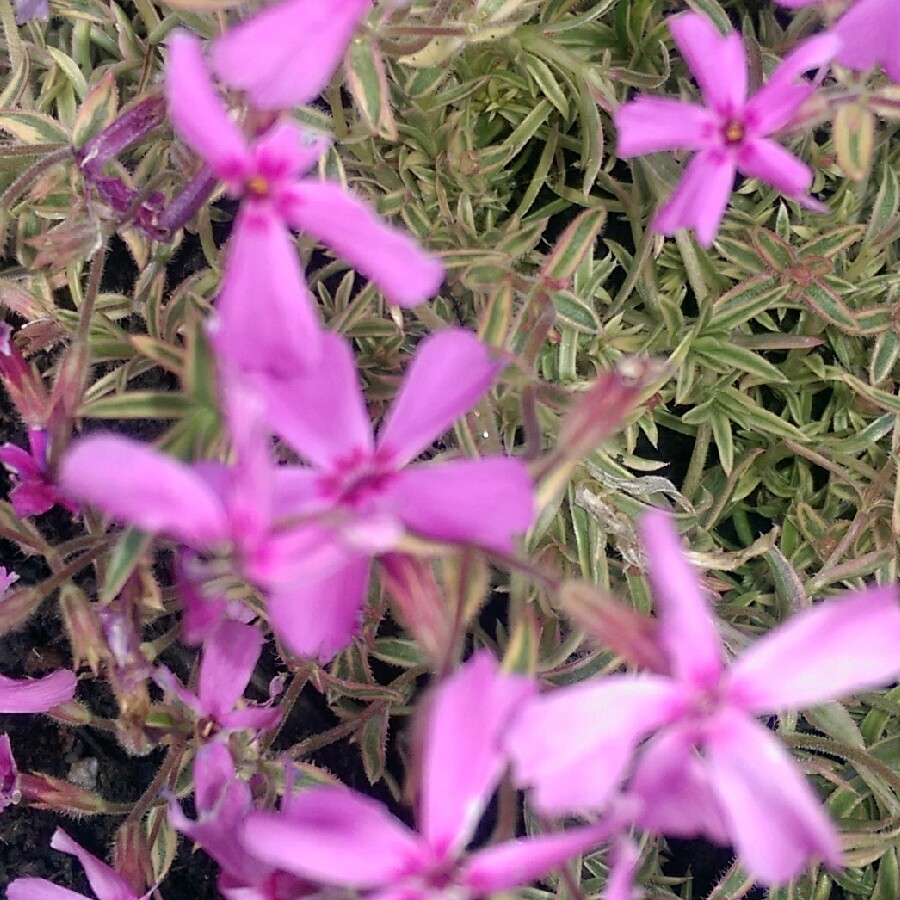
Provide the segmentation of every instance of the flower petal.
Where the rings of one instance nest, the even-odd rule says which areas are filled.
[[[463,866],[458,877],[459,882],[469,888],[479,896],[487,896],[517,887],[526,887],[539,880],[549,872],[560,867],[573,857],[589,851],[610,838],[613,830],[605,822],[564,832],[526,839],[510,840],[475,852]]]
[[[294,228],[312,235],[348,262],[364,276],[376,284],[391,302],[404,306],[414,306],[428,299],[438,291],[444,279],[444,268],[439,259],[426,251],[406,233],[387,224],[367,205],[349,193],[338,183],[308,179],[296,182],[290,189],[290,199],[285,209],[286,218]]]
[[[740,33],[732,31],[723,36],[708,17],[693,13],[684,13],[667,19],[670,31],[680,52],[685,59],[700,88],[706,102],[724,121],[737,116],[742,111],[747,95],[747,62],[744,44]]]
[[[839,835],[820,802],[780,742],[760,724],[738,712],[723,711],[718,717],[705,744],[711,782],[718,797],[737,851],[746,870],[757,880],[766,884],[782,884],[799,874],[810,860],[819,859],[835,869],[842,864]]]
[[[756,642],[733,663],[727,675],[727,690],[730,700],[751,713],[798,709],[831,700],[852,692],[871,689],[894,680],[900,671],[900,610],[896,585],[868,588],[842,599],[828,600],[798,615]]]
[[[329,661],[349,644],[359,629],[362,608],[365,602],[370,570],[369,558],[359,558],[351,561],[329,576],[316,580],[284,584],[269,593],[267,607],[271,625],[276,634],[294,654],[307,658],[316,658],[323,664]]]
[[[473,333],[456,328],[432,335],[421,342],[378,435],[378,450],[380,458],[389,459],[398,468],[414,458],[447,430],[455,420],[470,409],[489,388],[507,361],[481,342]]]
[[[138,900],[124,879],[109,866],[79,845],[61,829],[57,828],[51,839],[52,848],[77,857],[83,868],[97,900]]]
[[[439,686],[433,697],[425,728],[421,797],[419,821],[421,830],[436,857],[442,859],[455,855],[467,845],[506,766],[506,755],[501,746],[501,738],[513,713],[535,694],[536,686],[531,679],[502,673],[496,660],[488,651],[482,650]]]
[[[199,696],[205,713],[212,716],[218,721],[231,712],[247,687],[262,650],[263,639],[258,627],[224,620],[204,645],[199,678]]]
[[[647,733],[676,715],[682,702],[679,686],[666,678],[650,676],[611,676],[600,681],[561,689],[536,699],[526,706],[511,725],[505,742],[513,763],[515,783],[533,790],[532,800],[537,809],[548,815],[599,810],[607,804],[625,773],[637,746]]]
[[[317,365],[301,377],[286,379],[260,379],[259,386],[267,403],[270,427],[302,457],[321,469],[330,470],[336,464],[354,457],[362,458],[371,454],[373,446],[372,427],[359,381],[352,350],[346,339],[325,332],[321,337],[321,352]]]
[[[307,287],[290,233],[277,215],[268,206],[245,200],[237,217],[227,251],[228,255],[210,334],[216,349],[232,368],[244,373],[261,373],[281,378],[295,377],[316,364],[320,348],[320,334],[316,304]]]
[[[327,135],[304,128],[292,119],[280,119],[255,141],[251,149],[255,163],[253,171],[270,183],[284,182],[295,176],[304,174],[315,165],[331,143]]]
[[[893,82],[900,82],[900,12],[894,0],[858,0],[837,22],[833,30],[842,43],[836,57],[840,64],[854,70],[865,71],[881,64]]]
[[[6,888],[6,900],[87,900],[84,895],[68,889],[41,878],[26,877],[13,880]]]
[[[711,607],[703,595],[698,576],[686,558],[677,532],[670,517],[660,510],[649,510],[640,520],[640,532],[647,556],[648,574],[653,590],[654,602],[660,622],[659,637],[669,657],[674,676],[701,688],[711,688],[716,685],[723,669],[722,646]]]
[[[517,459],[498,457],[473,460],[457,460],[409,467],[398,473],[387,489],[401,519],[409,530],[430,539],[452,543],[470,543],[505,552],[513,550],[513,536],[525,533],[533,522],[535,513],[534,488],[525,464]]]
[[[792,197],[804,194],[812,182],[813,174],[810,168],[778,144],[766,139],[749,139],[742,143],[737,156],[737,165],[740,172],[747,176],[757,178],[775,187],[787,196]]]
[[[388,884],[416,867],[416,863],[423,855],[420,840],[378,802],[341,787],[316,787],[293,797],[287,809],[279,813],[258,812],[250,815],[243,830],[242,841],[249,852],[263,861],[297,875],[330,884],[359,889],[373,888]]]
[[[319,0],[288,0],[265,9],[246,21],[232,28],[214,41],[212,53],[212,66],[219,79],[235,89],[246,91],[255,109],[279,109],[304,105],[317,98],[329,81],[340,62],[357,26],[370,7],[372,0],[343,0],[339,3],[324,3]]]
[[[735,173],[735,166],[732,160],[719,150],[705,150],[696,154],[686,166],[681,181],[666,203],[657,213],[652,225],[653,230],[670,236],[682,228],[695,227],[697,241],[704,247],[710,246],[717,233],[732,191]]]
[[[113,518],[152,533],[164,533],[198,549],[203,549],[229,537],[229,529],[225,511],[218,497],[190,467],[142,443],[115,435],[98,435],[84,438],[76,442],[63,459],[58,480],[64,493],[80,502],[94,506]]]
[[[642,96],[619,107],[615,115],[615,123],[617,130],[616,153],[622,159],[660,151],[675,150],[698,150],[716,144],[718,126],[717,119],[708,109],[674,99]]]
[[[728,830],[715,794],[710,784],[707,770],[702,759],[696,751],[693,729],[674,726],[653,737],[642,750],[633,776],[628,785],[627,792],[643,801],[635,823],[642,829],[653,833],[685,838],[703,836],[719,844],[729,844]]]
[[[65,670],[57,670],[42,678],[21,680],[0,676],[0,713],[40,713],[73,699],[78,680],[72,671]]]
[[[204,60],[199,39],[183,30],[175,30],[168,38],[168,60],[166,68],[166,95],[173,124],[179,136],[209,163],[222,180],[230,182],[242,180],[248,172],[249,160],[248,148],[243,136],[218,95]]]

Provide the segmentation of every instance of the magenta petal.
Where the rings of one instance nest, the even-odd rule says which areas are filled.
[[[659,635],[670,661],[675,676],[703,688],[709,688],[717,683],[723,668],[721,643],[711,608],[703,594],[698,576],[686,558],[672,520],[666,513],[654,509],[646,512],[640,520],[640,531],[647,557],[649,578],[653,589],[654,603],[660,620]]]
[[[62,500],[54,487],[42,477],[35,480],[24,480],[18,483],[10,493],[10,500],[16,515],[22,518],[39,515],[49,510]]]
[[[296,121],[289,119],[281,119],[260,137],[259,137],[250,150],[255,160],[255,172],[270,183],[278,184],[298,175],[303,174],[313,167],[328,148],[330,141],[326,135],[304,129]]]
[[[378,435],[379,456],[390,459],[392,464],[399,467],[414,458],[447,430],[453,422],[472,407],[489,388],[507,361],[492,351],[472,333],[453,328],[422,340]]]
[[[320,333],[315,301],[308,290],[290,233],[274,211],[265,205],[245,200],[238,215],[227,251],[228,255],[216,308],[217,312],[211,332],[216,349],[238,372],[266,373],[280,378],[295,377],[317,363],[320,346]]]
[[[797,709],[825,702],[856,691],[872,689],[895,679],[900,670],[900,610],[896,585],[868,588],[844,598],[828,600],[798,615],[755,643],[732,664],[727,675],[727,692],[732,702],[751,712]]]
[[[404,306],[414,306],[428,299],[438,291],[444,279],[444,268],[439,259],[426,251],[406,233],[385,223],[370,207],[349,193],[338,183],[303,179],[290,187],[290,201],[285,210],[286,218],[295,229],[311,234],[373,282],[391,302]]]
[[[717,843],[729,844],[729,833],[718,802],[709,780],[707,769],[695,746],[693,730],[688,727],[681,728],[675,726],[665,730],[650,740],[642,750],[633,776],[628,785],[628,794],[643,801],[636,822],[641,829],[654,833],[685,838],[704,836]]]
[[[114,869],[90,853],[78,844],[61,829],[57,828],[52,837],[51,844],[52,848],[77,857],[83,868],[97,900],[130,900],[136,896],[123,878],[116,873]]]
[[[612,829],[604,823],[555,834],[504,842],[475,852],[463,866],[458,881],[480,896],[486,896],[520,886],[525,887],[540,879],[552,870],[560,867],[573,857],[596,848],[600,844],[609,839]]]
[[[258,627],[225,620],[205,643],[200,670],[198,693],[205,713],[219,721],[233,710],[248,684],[262,649],[263,639]]]
[[[372,427],[358,378],[352,350],[347,340],[333,334],[321,334],[321,352],[317,365],[301,378],[283,379],[260,379],[260,388],[268,404],[270,426],[302,457],[321,469],[331,469],[337,462],[371,454],[373,445]]]
[[[767,139],[749,139],[742,143],[737,156],[737,165],[740,172],[747,176],[757,178],[773,186],[789,197],[804,194],[812,182],[813,174],[810,168],[781,146]]]
[[[609,875],[599,900],[633,900],[642,896],[641,891],[635,892],[634,883],[640,863],[641,855],[637,846],[629,839],[622,837],[617,841],[610,853]]]
[[[452,543],[469,543],[505,552],[514,549],[513,537],[527,531],[534,519],[535,507],[533,482],[524,463],[517,459],[498,457],[475,460],[459,460],[412,466],[398,473],[387,489],[399,516],[410,531],[430,539]]]
[[[293,798],[287,810],[277,813],[258,812],[249,816],[243,832],[243,845],[261,860],[304,878],[309,878],[329,884],[361,889],[381,887],[420,867],[424,850],[417,836],[391,815],[380,803],[344,788],[321,787],[308,790]]]
[[[892,82],[900,82],[900,10],[895,0],[858,0],[838,21],[833,30],[841,42],[836,58],[840,64],[854,70],[866,71],[881,63]]]
[[[222,716],[221,721],[223,728],[229,731],[244,731],[265,732],[270,730],[277,725],[281,717],[281,710],[276,707],[255,706],[233,711]]]
[[[224,509],[218,497],[188,466],[142,443],[114,435],[99,435],[84,438],[74,444],[62,461],[59,480],[64,493],[83,503],[91,505],[113,518],[152,533],[164,533],[200,550],[229,537],[229,528]]]
[[[606,805],[624,775],[639,742],[651,731],[677,714],[682,703],[680,688],[669,679],[651,676],[611,676],[600,681],[561,689],[531,701],[513,722],[505,740],[513,764],[515,781],[518,785],[531,788],[535,808],[548,815],[599,810]]]
[[[212,65],[218,77],[233,88],[246,91],[253,106],[258,109],[278,109],[304,105],[315,99],[327,84],[340,62],[357,26],[371,5],[371,0],[342,0],[338,4],[319,0],[289,0],[264,9],[243,23],[231,28],[213,43]]]
[[[723,36],[709,19],[702,15],[694,13],[684,13],[667,19],[669,28],[679,50],[684,57],[700,88],[706,102],[725,120],[739,114],[745,102],[747,93],[747,60],[743,41],[739,33],[733,32]]]
[[[173,672],[164,666],[158,666],[152,673],[153,681],[166,692],[175,695],[181,703],[199,717],[205,713],[199,698],[194,693],[184,686]]]
[[[501,673],[498,663],[488,651],[482,650],[439,686],[429,709],[425,737],[419,822],[421,830],[437,858],[448,857],[463,849],[472,835],[506,765],[506,756],[501,747],[501,739],[513,713],[534,695],[536,686],[529,678]]]
[[[86,900],[84,895],[60,886],[41,878],[26,877],[14,880],[6,888],[6,900]]]
[[[227,181],[239,180],[247,174],[249,158],[246,142],[217,93],[205,64],[199,39],[183,30],[176,30],[168,38],[169,57],[166,69],[166,93],[170,115],[177,133],[212,166],[221,179]]]
[[[77,683],[76,675],[69,670],[58,670],[42,678],[21,680],[0,676],[0,713],[40,713],[73,699]]]
[[[269,593],[267,606],[270,622],[275,633],[293,653],[306,658],[316,658],[323,664],[329,661],[349,644],[359,629],[362,609],[365,602],[370,570],[369,558],[360,558],[350,562],[332,574],[319,580],[308,579],[282,585]]]
[[[766,884],[782,884],[799,874],[808,862],[818,858],[835,869],[842,864],[839,836],[821,803],[781,743],[759,723],[739,713],[721,712],[705,744],[711,782],[718,797],[737,851],[744,866],[755,879]]]
[[[615,115],[615,124],[617,129],[616,152],[620,158],[628,158],[654,152],[670,150],[700,150],[716,142],[719,127],[716,118],[708,109],[669,98],[661,98],[641,96],[619,107]]]
[[[669,199],[657,213],[652,226],[654,230],[670,236],[682,228],[695,227],[697,241],[703,246],[710,246],[716,236],[733,188],[735,169],[734,162],[722,152],[717,150],[705,150],[696,154],[686,167],[682,179]]]

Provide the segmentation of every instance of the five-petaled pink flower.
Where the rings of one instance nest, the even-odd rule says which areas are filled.
[[[748,872],[763,883],[780,883],[796,876],[811,857],[837,867],[841,861],[840,838],[816,796],[779,740],[754,717],[781,710],[796,710],[889,682],[900,670],[900,607],[895,587],[875,587],[820,604],[762,638],[726,667],[715,621],[668,516],[657,511],[646,514],[641,524],[659,615],[659,640],[669,660],[668,672],[641,676],[619,675],[555,691],[536,700],[512,725],[508,740],[518,782],[533,787],[536,806],[547,814],[601,809],[609,802],[630,767],[633,771],[625,791],[643,802],[636,822],[646,829],[676,836],[704,835],[715,841],[734,844]]]
[[[270,425],[311,467],[295,467],[281,477],[280,506],[298,516],[313,517],[334,530],[335,542],[350,559],[324,578],[292,579],[269,590],[268,611],[273,627],[295,654],[327,660],[348,644],[356,630],[367,589],[371,558],[396,548],[405,531],[436,541],[471,544],[502,551],[512,550],[514,535],[524,533],[533,521],[534,503],[532,482],[523,461],[504,456],[409,465],[484,394],[506,362],[468,331],[448,330],[423,340],[375,440],[350,345],[337,335],[323,334],[321,359],[314,371],[296,379],[260,379],[259,387],[266,400]]]
[[[295,122],[281,119],[259,137],[249,142],[234,122],[216,92],[196,37],[177,31],[170,38],[166,86],[171,117],[178,134],[206,160],[232,194],[243,197],[228,250],[214,331],[217,350],[239,369],[289,376],[317,361],[319,345],[315,303],[306,286],[289,230],[305,231],[325,243],[377,285],[393,303],[409,306],[419,304],[438,291],[445,272],[439,260],[423,251],[409,236],[383,222],[372,210],[336,183],[301,177],[315,164],[328,142],[312,137]]]
[[[500,740],[515,710],[533,694],[534,684],[526,677],[502,674],[494,658],[483,650],[438,688],[429,711],[423,741],[418,813],[419,832],[413,831],[391,815],[380,803],[344,787],[317,787],[287,797],[280,813],[258,812],[247,816],[241,843],[254,857],[301,877],[328,886],[376,892],[368,896],[389,900],[427,900],[445,895],[467,900],[530,884],[566,860],[607,840],[622,823],[612,819],[562,833],[509,841],[467,853],[466,848],[507,764]]]
[[[621,106],[615,114],[618,156],[628,158],[665,150],[696,150],[673,194],[658,212],[651,227],[666,235],[685,227],[695,227],[698,242],[707,247],[714,240],[730,196],[736,172],[765,181],[801,204],[820,211],[825,208],[806,194],[814,176],[809,168],[768,136],[786,126],[815,89],[811,83],[798,79],[803,72],[827,63],[839,48],[839,39],[826,34],[809,39],[788,55],[759,91],[748,100],[748,70],[745,46],[739,33],[720,34],[706,17],[688,12],[668,19],[670,31],[697,81],[706,104],[705,108],[670,98],[642,96]]]

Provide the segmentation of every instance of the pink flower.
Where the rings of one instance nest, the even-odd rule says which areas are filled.
[[[841,40],[841,46],[835,58],[840,65],[859,71],[868,71],[880,64],[892,81],[900,83],[900,48],[895,39],[900,26],[900,6],[893,0],[856,0],[834,26],[832,32]],[[819,0],[777,0],[783,7],[796,8],[814,4]]]
[[[230,29],[213,43],[212,66],[218,78],[234,89],[246,91],[252,105],[259,110],[279,109],[303,105],[316,99],[329,82],[361,20],[371,6],[371,0],[289,0],[265,9],[244,22]]]
[[[379,287],[392,302],[410,306],[422,302],[437,291],[444,277],[441,262],[424,252],[410,237],[382,222],[367,206],[347,193],[340,185],[302,177],[315,163],[327,144],[321,138],[313,139],[295,123],[283,119],[251,143],[246,140],[217,95],[204,62],[199,40],[181,31],[170,36],[166,85],[171,117],[179,135],[204,158],[233,194],[244,197],[235,224],[219,299],[215,338],[218,350],[240,369],[289,376],[316,360],[319,347],[315,305],[305,284],[289,229],[306,231],[339,253]]]
[[[349,343],[335,335],[323,334],[322,356],[316,370],[296,379],[262,379],[259,386],[267,401],[270,426],[312,467],[295,470],[283,479],[280,503],[285,514],[319,516],[323,525],[330,522],[337,544],[353,559],[323,580],[293,579],[269,592],[268,613],[275,630],[296,654],[328,660],[351,640],[365,597],[371,558],[395,548],[405,532],[448,543],[468,543],[502,551],[513,549],[513,535],[525,532],[534,518],[533,487],[525,465],[519,460],[503,457],[408,465],[485,393],[504,363],[468,331],[449,330],[423,340],[375,440]]]
[[[18,782],[18,771],[16,762],[12,753],[10,740],[8,734],[4,733],[0,736],[0,812],[10,805],[18,803],[22,797]]]
[[[0,713],[34,713],[45,712],[72,699],[77,683],[76,675],[69,670],[57,670],[43,677],[34,679],[14,679],[0,675]]]
[[[52,848],[76,857],[84,869],[91,887],[97,900],[140,900],[127,883],[114,869],[87,851],[78,844],[61,829],[57,828],[51,839]],[[10,883],[6,893],[8,900],[71,900],[85,896],[40,878],[19,878]]]
[[[669,671],[661,675],[617,676],[560,690],[536,700],[512,726],[509,744],[519,782],[534,786],[536,805],[547,814],[600,808],[608,802],[637,754],[628,792],[643,802],[637,821],[643,828],[677,836],[705,835],[716,842],[733,843],[748,871],[760,882],[777,883],[793,878],[812,857],[834,867],[842,862],[838,835],[816,796],[775,736],[756,720],[757,715],[782,710],[795,710],[889,682],[900,670],[900,610],[895,587],[875,587],[819,605],[761,639],[726,668],[715,622],[668,517],[654,510],[641,523],[659,615],[659,639],[669,659]],[[646,734],[658,733],[638,749]],[[556,737],[562,732],[568,737],[561,745]]]
[[[736,172],[765,181],[799,203],[815,210],[825,209],[807,194],[813,178],[811,170],[768,136],[785,127],[814,89],[813,84],[798,80],[801,73],[826,63],[835,55],[840,43],[833,35],[821,35],[808,40],[788,55],[760,90],[747,100],[747,59],[741,35],[734,31],[723,37],[709,20],[700,14],[686,13],[668,19],[671,33],[697,81],[706,104],[705,108],[669,98],[641,97],[620,107],[614,117],[618,133],[618,156],[628,158],[665,150],[698,151],[686,168],[680,184],[656,216],[652,228],[666,235],[686,227],[695,227],[698,242],[708,247],[715,238],[733,187]]]
[[[62,497],[52,479],[48,468],[47,451],[48,435],[44,428],[32,428],[28,429],[29,452],[9,442],[0,446],[0,461],[13,477],[14,485],[9,497],[17,515],[23,517],[42,514],[58,504],[73,514],[78,508]]]
[[[243,846],[258,859],[323,885],[377,892],[371,895],[386,900],[424,900],[438,896],[477,897],[529,884],[571,857],[606,840],[617,824],[602,823],[557,834],[510,841],[469,853],[465,850],[506,766],[500,739],[514,711],[533,693],[533,682],[522,677],[502,674],[492,656],[484,650],[438,688],[429,711],[423,745],[417,833],[389,814],[380,803],[343,787],[317,787],[288,797],[280,813],[256,812],[247,818],[243,834]]]
[[[198,749],[194,764],[195,800],[198,818],[189,820],[174,800],[170,801],[169,818],[173,826],[202,847],[220,865],[219,890],[227,900],[278,900],[303,896],[308,892],[305,883],[286,872],[261,861],[245,849],[239,838],[246,817],[255,810],[249,785],[238,780],[230,753],[223,743],[211,743]]]
[[[183,687],[172,673],[163,667],[156,671],[155,679],[160,686],[176,695],[197,717],[197,734],[204,740],[233,731],[248,730],[256,732],[269,730],[277,724],[281,714],[280,709],[254,706],[236,709],[249,682],[262,650],[263,638],[258,628],[232,621],[223,621],[206,641],[202,653],[198,690],[196,694]]]

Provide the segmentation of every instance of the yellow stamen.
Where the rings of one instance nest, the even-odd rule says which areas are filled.
[[[260,175],[256,175],[247,180],[246,187],[248,191],[259,196],[266,196],[269,191],[269,184],[266,178]]]
[[[742,124],[733,120],[725,128],[724,133],[726,140],[731,143],[736,143],[742,140],[744,136],[744,129]]]

